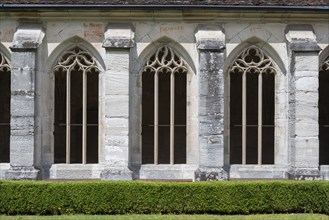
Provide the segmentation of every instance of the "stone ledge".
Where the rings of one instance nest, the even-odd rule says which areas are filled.
[[[289,168],[288,166],[268,165],[231,165],[230,169],[229,178],[230,179],[288,179],[288,172]]]
[[[39,170],[38,170],[33,167],[22,167],[14,166],[16,167],[11,166],[7,171],[5,175],[5,178],[8,180],[37,180],[38,178],[38,176]]]
[[[297,168],[292,168],[288,175],[289,179],[296,180],[319,180],[323,179],[320,174],[320,170],[319,169],[314,167],[309,167],[305,168],[295,167]]]
[[[6,173],[10,168],[10,163],[0,163],[0,180],[4,180],[5,179]]]
[[[165,164],[156,165],[150,164],[146,164],[148,165],[142,165],[139,171],[139,179],[143,179],[144,180],[148,179],[155,180],[173,180],[177,179],[182,180],[194,180],[194,174],[197,167],[196,165],[177,164],[173,165]]]
[[[323,178],[323,180],[329,180],[329,165],[323,165],[321,166],[320,167],[320,174]]]
[[[84,179],[100,179],[100,175],[101,171],[103,168],[101,165],[97,164],[53,164],[50,169],[50,179],[61,179],[65,180],[65,179],[70,180],[77,179],[75,180]]]
[[[104,180],[133,180],[133,173],[129,168],[125,167],[105,167],[102,171],[100,175],[101,179]]]

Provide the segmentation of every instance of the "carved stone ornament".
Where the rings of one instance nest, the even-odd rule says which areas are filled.
[[[85,72],[86,73],[97,71],[99,70],[97,66],[97,64],[94,58],[86,51],[78,47],[76,47],[72,49],[63,53],[63,54],[58,61],[57,65],[52,69],[55,71],[60,71],[71,72],[72,70]]]
[[[233,65],[231,67],[229,73],[245,73],[264,74],[262,73],[271,74],[275,74],[276,72],[275,64],[274,63],[269,57],[265,55],[263,51],[257,47],[253,46],[251,46],[243,51],[238,57],[235,61]]]
[[[1,53],[0,54],[0,72],[3,72],[10,71],[10,63],[6,57]]]
[[[143,72],[158,73],[184,73],[186,74],[188,72],[187,67],[186,61],[177,55],[170,47],[166,46],[161,46],[155,53],[155,54],[150,57],[147,61],[144,67]]]
[[[326,60],[325,60],[320,68],[320,70],[325,71],[329,70],[329,58],[328,56]]]

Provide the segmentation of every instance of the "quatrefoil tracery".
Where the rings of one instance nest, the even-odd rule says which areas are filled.
[[[251,46],[243,51],[238,57],[235,61],[233,65],[231,67],[229,72],[232,73],[247,73],[264,74],[262,73],[270,74],[274,74],[276,73],[276,69],[274,64],[272,60],[260,49],[254,46]]]

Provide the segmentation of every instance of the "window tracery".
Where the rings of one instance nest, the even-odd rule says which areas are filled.
[[[95,59],[86,51],[78,47],[72,49],[63,53],[54,67],[53,72],[55,76],[55,162],[78,163],[93,163],[97,162],[98,152],[98,78],[99,70]]]
[[[329,70],[329,57],[327,57],[327,58],[323,63],[320,69],[320,70],[324,71]]]
[[[173,49],[167,46],[162,46],[146,61],[142,73],[142,85],[143,89],[142,94],[142,129],[143,133],[142,137],[143,163],[152,163],[156,164],[163,163],[186,163],[186,75],[188,71],[187,65],[184,59],[176,54]]]
[[[277,72],[274,62],[259,48],[255,46],[251,46],[244,50],[237,58],[229,69],[231,93],[230,115],[231,145],[231,162],[235,163],[250,164],[274,163],[274,111],[275,75]],[[235,155],[240,155],[238,159]]]

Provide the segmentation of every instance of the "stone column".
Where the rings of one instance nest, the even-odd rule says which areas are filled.
[[[106,50],[106,57],[105,61],[106,67],[106,72],[104,76],[105,87],[104,114],[101,120],[105,120],[104,127],[105,142],[103,159],[102,163],[105,165],[105,169],[101,172],[101,178],[109,180],[128,180],[132,179],[132,171],[128,168],[129,158],[129,62],[130,48],[134,46],[134,33],[130,24],[110,24],[107,28],[103,45]]]
[[[319,54],[320,48],[317,43],[316,38],[311,25],[288,25],[286,32],[286,38],[288,42],[288,48],[291,58],[290,62],[289,89],[289,131],[290,163],[292,167],[290,174],[290,178],[295,179],[315,179],[320,177],[319,170],[319,141],[318,137],[319,133],[318,128],[318,90]]]
[[[37,179],[39,170],[35,169],[35,150],[36,146],[35,141],[35,92],[36,64],[36,56],[37,50],[43,39],[44,35],[41,24],[25,24],[19,26],[14,36],[13,43],[11,47],[12,52],[11,59],[12,63],[11,74],[11,122],[10,151],[10,168],[6,174],[6,179],[28,179],[33,180]]]
[[[199,123],[199,168],[195,173],[195,180],[199,181],[216,180],[223,180],[228,178],[227,173],[224,169],[224,70],[223,72],[224,64],[225,35],[219,27],[215,26],[209,26],[199,25],[196,34],[196,41],[199,52],[199,111],[198,115]]]

